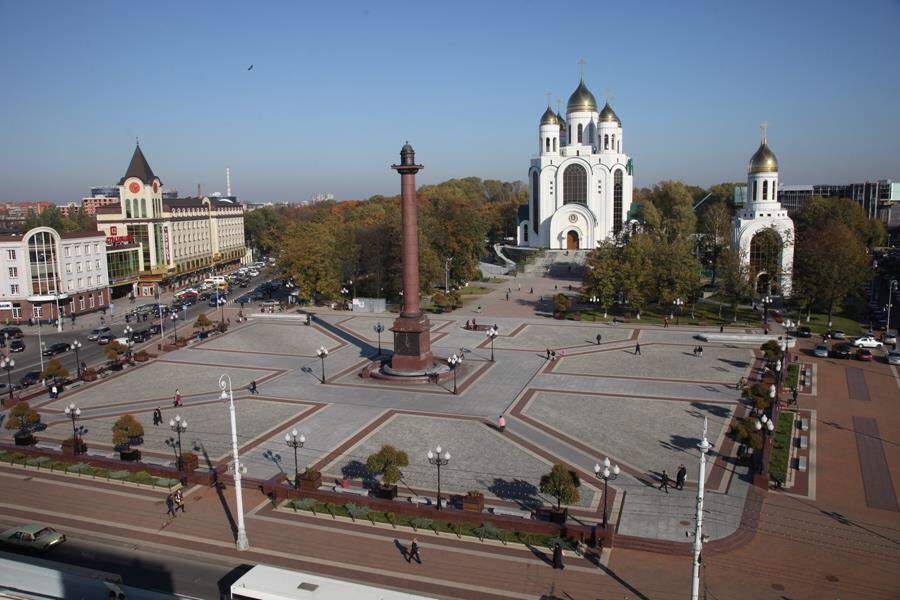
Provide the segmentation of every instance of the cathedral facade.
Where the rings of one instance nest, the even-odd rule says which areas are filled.
[[[520,207],[517,238],[520,246],[569,250],[591,250],[602,240],[619,234],[625,223],[632,203],[633,180],[631,158],[623,152],[624,145],[622,123],[608,102],[599,111],[595,98],[582,79],[568,101],[565,118],[548,106],[541,119],[539,127],[538,153],[531,161],[528,175],[529,203]]]

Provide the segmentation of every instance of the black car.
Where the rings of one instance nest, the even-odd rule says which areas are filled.
[[[812,334],[811,328],[806,326],[802,326],[795,329],[794,336],[798,338],[811,338]]]
[[[28,371],[19,381],[19,385],[24,388],[39,382],[41,378],[41,371]]]
[[[19,339],[25,336],[24,335],[21,329],[17,327],[5,327],[0,330],[0,337],[4,337],[7,336],[12,339]]]
[[[855,348],[850,344],[845,343],[841,343],[834,346],[829,352],[829,356],[833,358],[842,359],[849,359],[853,356],[855,352]]]
[[[71,344],[63,342],[59,342],[53,344],[49,346],[42,352],[43,356],[53,356],[67,352],[71,349]]]
[[[24,341],[20,339],[13,339],[10,344],[10,352],[23,352],[26,347]]]
[[[147,331],[152,335],[155,335],[160,333],[160,326],[157,322],[156,324],[151,324]]]
[[[132,334],[132,340],[139,343],[147,341],[152,335],[149,329],[145,330],[137,331]]]

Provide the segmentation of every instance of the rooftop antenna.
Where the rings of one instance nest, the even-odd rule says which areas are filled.
[[[232,194],[231,189],[231,184],[230,167],[226,167],[225,171],[226,181],[226,196],[231,197]]]
[[[582,58],[577,61],[579,65],[580,74],[580,78],[583,82],[584,69],[584,66],[587,62]]]

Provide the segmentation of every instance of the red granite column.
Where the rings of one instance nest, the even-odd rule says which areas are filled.
[[[393,375],[412,376],[422,376],[435,364],[430,347],[430,322],[420,309],[417,221],[417,209],[415,197],[415,174],[424,167],[415,163],[414,150],[407,142],[401,151],[401,164],[392,166],[401,176],[402,250],[401,254],[403,263],[403,304],[400,316],[396,319],[392,328],[394,335],[394,351],[389,369],[384,369]]]

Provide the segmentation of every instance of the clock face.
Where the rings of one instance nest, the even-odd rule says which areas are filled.
[[[132,193],[137,193],[140,191],[141,187],[137,182],[132,182],[129,186],[129,191]]]
[[[158,186],[156,182],[154,182],[152,188],[154,193],[156,193],[158,189]]]

